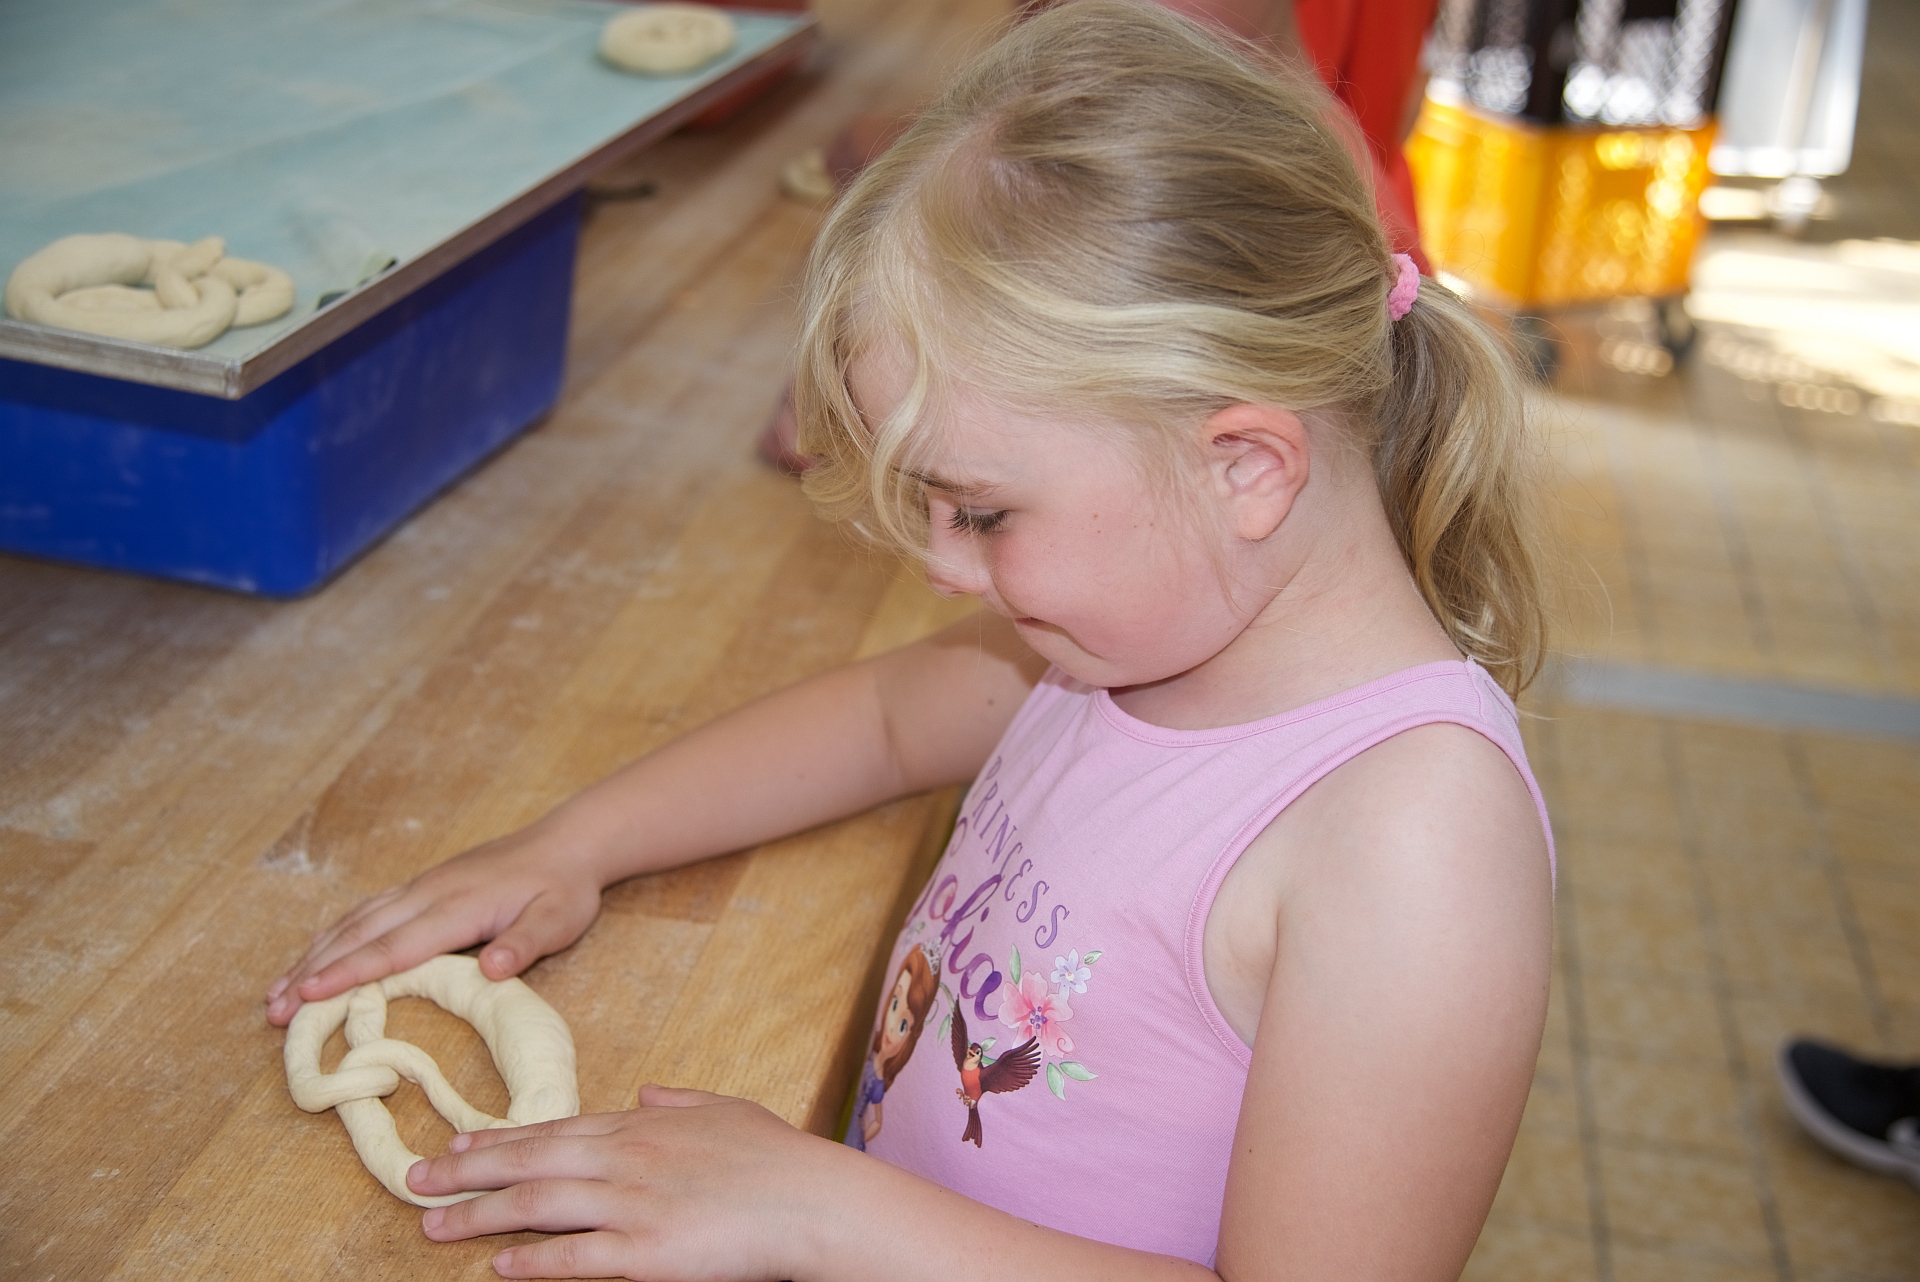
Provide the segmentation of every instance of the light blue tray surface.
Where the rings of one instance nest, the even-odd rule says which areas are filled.
[[[314,316],[319,295],[353,286],[369,258],[391,256],[404,266],[636,126],[655,117],[809,25],[804,16],[731,10],[740,38],[728,56],[685,77],[651,78],[617,72],[594,52],[602,26],[626,6],[599,0],[0,0],[0,273],[61,235],[111,231],[182,240],[221,234],[231,255],[278,264],[297,282],[297,305],[281,321],[230,331],[201,352],[231,363],[259,352]]]

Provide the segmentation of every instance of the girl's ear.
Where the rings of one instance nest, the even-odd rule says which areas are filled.
[[[1233,533],[1250,541],[1263,540],[1279,528],[1308,479],[1310,464],[1308,429],[1296,413],[1277,406],[1235,402],[1207,417],[1201,428],[1214,488],[1227,507]]]

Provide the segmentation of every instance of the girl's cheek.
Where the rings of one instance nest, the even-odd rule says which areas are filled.
[[[1056,586],[1072,579],[1072,565],[1049,548],[1036,546],[1033,539],[1015,531],[986,539],[982,549],[982,563],[1002,597],[1008,599],[1044,594],[1049,585]]]

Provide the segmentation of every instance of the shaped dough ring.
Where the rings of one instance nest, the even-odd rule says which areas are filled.
[[[205,345],[234,325],[258,324],[286,313],[294,303],[294,283],[284,271],[260,263],[224,257],[224,240],[211,236],[193,244],[115,234],[64,236],[21,262],[10,275],[3,298],[7,315],[32,323],[163,346],[193,349]]]
[[[440,1206],[478,1196],[477,1192],[431,1197],[414,1194],[405,1183],[406,1172],[420,1157],[407,1149],[380,1098],[395,1091],[401,1076],[420,1084],[441,1116],[462,1132],[530,1124],[575,1116],[579,1111],[573,1042],[565,1020],[518,978],[488,981],[472,957],[444,954],[405,972],[355,988],[323,1002],[304,1005],[290,1023],[283,1051],[291,1097],[306,1112],[336,1108],[365,1166],[393,1195],[419,1206]],[[425,997],[471,1023],[487,1045],[511,1098],[507,1117],[495,1118],[470,1106],[446,1080],[431,1057],[412,1044],[384,1037],[387,1000],[407,996]],[[327,1037],[344,1023],[350,1049],[332,1074],[321,1071],[320,1054]]]
[[[730,51],[736,40],[736,28],[730,16],[710,6],[685,3],[640,4],[611,19],[603,30],[598,49],[602,58],[619,69],[643,74],[668,75],[694,70]]]

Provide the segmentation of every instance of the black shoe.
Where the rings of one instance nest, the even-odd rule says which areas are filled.
[[[1776,1059],[1777,1072],[1788,1109],[1817,1141],[1856,1164],[1879,1173],[1903,1177],[1920,1188],[1920,1065],[1885,1065],[1858,1059],[1836,1048],[1806,1039],[1784,1043]]]

